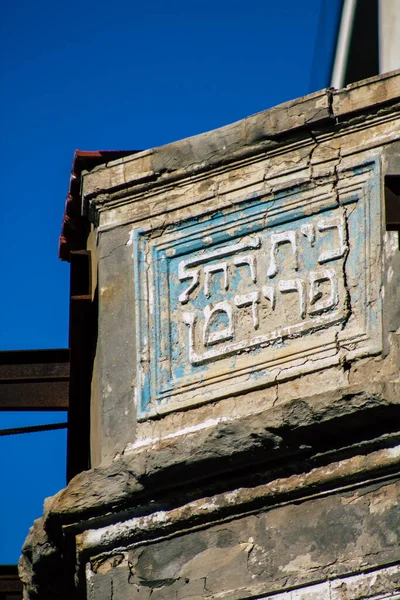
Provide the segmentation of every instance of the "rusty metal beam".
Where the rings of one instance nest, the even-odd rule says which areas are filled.
[[[67,428],[68,424],[66,421],[61,423],[54,423],[39,425],[27,426],[12,428],[0,429],[0,437],[23,434],[50,431],[58,430]]]
[[[9,410],[68,410],[69,402],[69,375],[70,369],[68,349],[57,349],[53,350],[0,351],[0,411]]]
[[[16,565],[0,565],[0,600],[22,600],[22,584],[18,576],[18,570]]]

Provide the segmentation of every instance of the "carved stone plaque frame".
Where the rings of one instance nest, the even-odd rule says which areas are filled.
[[[380,254],[381,235],[379,159],[372,159],[362,164],[348,164],[337,169],[337,182],[331,185],[318,187],[311,182],[279,191],[273,195],[259,195],[222,211],[185,220],[155,236],[151,229],[133,230],[133,248],[136,303],[137,389],[138,418],[142,419],[272,384],[278,380],[296,376],[363,355],[380,353],[382,344],[380,299],[381,279]]]

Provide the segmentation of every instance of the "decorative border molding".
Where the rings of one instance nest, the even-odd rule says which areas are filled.
[[[344,356],[347,360],[381,351],[380,273],[379,259],[380,235],[380,181],[379,161],[375,159],[361,164],[347,164],[338,170],[337,184],[315,187],[309,182],[281,190],[273,198],[260,195],[243,202],[213,219],[189,219],[167,230],[162,236],[153,238],[150,228],[132,231],[136,301],[138,307],[136,324],[138,353],[137,392],[139,420],[271,384],[277,381],[337,364]],[[344,259],[343,268],[345,280],[352,279],[349,314],[339,308],[303,320],[298,326],[280,328],[267,336],[259,335],[244,342],[228,343],[233,331],[226,333],[227,342],[224,351],[212,347],[202,356],[195,353],[193,340],[190,358],[194,369],[189,375],[177,376],[174,370],[171,342],[172,308],[170,304],[170,261],[180,256],[184,278],[191,279],[190,268],[217,255],[226,256],[236,249],[254,245],[259,233],[288,222],[291,228],[298,219],[317,217],[322,213],[332,215],[344,213],[348,220],[350,250]],[[207,363],[219,358],[218,371],[207,373]],[[195,325],[190,313],[184,313],[189,334]],[[276,341],[288,339],[291,347],[276,348]],[[248,358],[252,347],[260,350],[251,362]],[[323,342],[317,337],[320,329],[325,329]],[[309,336],[297,339],[300,334],[308,332]],[[181,295],[182,305],[188,300]],[[272,353],[267,347],[274,344]],[[197,284],[193,278],[192,289]]]

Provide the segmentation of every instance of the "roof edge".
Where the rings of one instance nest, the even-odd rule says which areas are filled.
[[[88,220],[81,214],[81,175],[83,171],[89,171],[99,165],[136,153],[134,150],[88,151],[76,150],[73,157],[69,187],[66,198],[59,242],[59,258],[64,261],[70,261],[70,252],[74,251],[84,249],[90,226]]]

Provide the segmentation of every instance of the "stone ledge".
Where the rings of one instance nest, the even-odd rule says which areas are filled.
[[[231,518],[239,513],[241,516],[254,513],[260,510],[266,511],[296,500],[304,501],[308,499],[322,496],[338,486],[341,491],[359,487],[359,483],[354,484],[353,480],[361,479],[375,475],[384,464],[386,469],[398,469],[400,462],[400,445],[392,448],[379,450],[366,455],[360,454],[347,459],[316,468],[304,473],[292,475],[285,478],[277,478],[270,482],[253,487],[243,487],[227,492],[192,501],[170,510],[158,510],[156,505],[151,513],[125,520],[119,518],[109,525],[91,529],[90,521],[86,523],[88,528],[84,533],[78,536],[78,551],[94,554],[136,542],[141,542],[183,531],[189,528],[222,521]],[[379,482],[383,485],[387,478],[376,477],[373,482]]]
[[[152,498],[167,490],[176,490],[187,486],[188,481],[214,480],[223,473],[228,474],[243,469],[247,472],[257,469],[267,469],[283,462],[292,473],[296,462],[307,460],[314,455],[334,450],[388,433],[388,424],[394,427],[400,411],[400,383],[374,383],[366,390],[364,386],[353,386],[336,391],[285,402],[264,412],[231,421],[225,420],[210,427],[183,436],[163,440],[137,451],[121,456],[110,465],[83,472],[75,477],[66,488],[51,500],[52,518],[68,523],[93,516],[101,512]],[[288,466],[288,456],[292,460]]]
[[[353,112],[362,110],[370,105],[379,106],[388,101],[400,97],[400,70],[395,71],[372,77],[368,79],[353,83],[342,89],[333,91],[332,112],[335,118],[340,118],[345,115]]]
[[[174,142],[100,165],[84,175],[84,196],[90,197],[114,188],[140,184],[147,180],[153,183],[164,174],[179,172],[188,174],[193,173],[248,156],[276,148],[288,137],[292,140],[306,138],[313,142],[312,131],[325,127],[329,122],[331,128],[346,118],[351,118],[364,112],[376,113],[385,105],[395,104],[400,98],[400,70],[358,82],[340,90],[325,89],[297,99],[289,101],[215,130]]]
[[[162,510],[155,504],[150,504],[148,513],[141,516],[140,507],[132,503],[129,512],[139,516],[130,518],[114,509],[103,511],[102,519],[82,521],[71,527],[65,527],[63,522],[54,518],[53,512],[59,495],[48,501],[44,518],[36,520],[24,545],[20,565],[20,574],[28,598],[46,600],[61,598],[84,597],[84,592],[76,594],[73,565],[65,561],[65,555],[76,556],[77,564],[83,566],[89,558],[98,556],[94,563],[99,574],[119,565],[113,562],[116,553],[124,557],[125,550],[137,541],[142,547],[150,543],[159,544],[172,539],[179,545],[179,537],[189,532],[196,534],[217,526],[225,530],[230,527],[241,532],[241,523],[262,515],[268,519],[267,515],[282,511],[292,510],[311,511],[306,507],[317,503],[326,519],[324,506],[327,499],[335,515],[335,507],[340,506],[343,513],[356,502],[361,508],[349,508],[359,517],[359,509],[365,513],[365,493],[378,494],[372,504],[376,507],[381,489],[390,488],[393,496],[397,478],[388,474],[399,470],[400,446],[355,455],[349,458],[256,486],[240,487],[234,491],[201,498],[168,510]],[[338,563],[331,574],[326,569],[316,574],[312,570],[303,573],[304,584],[319,581],[340,574],[360,572],[360,566],[365,565],[356,554],[345,567]],[[260,596],[275,589],[290,587],[295,581],[266,581],[264,577],[247,588],[246,596]],[[397,548],[386,545],[380,557],[372,556],[372,564],[382,566],[395,559]],[[363,581],[357,576],[347,580],[358,585],[336,588],[338,592],[348,590],[351,594]],[[378,504],[383,511],[392,507],[391,503]],[[249,538],[249,552],[257,541]],[[343,599],[355,600],[352,595],[343,595]],[[291,527],[289,518],[286,536],[290,534]],[[331,517],[330,529],[337,527]],[[313,509],[308,518],[313,519]],[[381,476],[384,469],[386,476]]]

